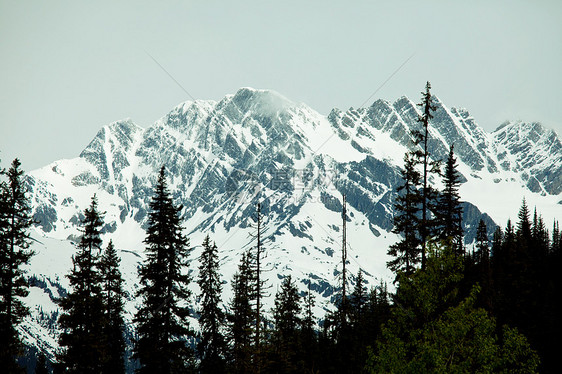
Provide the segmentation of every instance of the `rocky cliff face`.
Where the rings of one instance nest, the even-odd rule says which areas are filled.
[[[504,123],[493,132],[494,144],[503,170],[511,170],[520,174],[526,185],[532,192],[544,194],[559,195],[562,191],[562,144],[555,131],[544,128],[540,123],[526,123],[519,121]]]

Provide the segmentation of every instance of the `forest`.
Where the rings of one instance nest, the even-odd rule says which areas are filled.
[[[22,300],[28,293],[30,279],[22,269],[32,257],[30,229],[34,224],[23,181],[24,173],[18,160],[1,171],[0,194],[0,366],[4,372],[67,373],[490,373],[557,373],[560,330],[560,277],[555,275],[561,267],[562,233],[556,220],[549,229],[537,209],[532,211],[523,198],[516,221],[491,230],[480,220],[476,241],[471,250],[464,243],[459,175],[453,146],[444,162],[434,162],[428,146],[428,132],[434,107],[428,82],[420,103],[419,129],[413,132],[414,143],[405,156],[397,193],[393,231],[401,238],[387,250],[392,259],[387,264],[394,274],[393,293],[385,283],[367,285],[360,270],[353,278],[346,273],[345,238],[342,253],[342,269],[337,299],[325,316],[313,315],[315,301],[312,290],[301,294],[290,274],[286,274],[278,291],[271,296],[265,281],[263,259],[267,250],[262,237],[262,216],[259,201],[255,201],[255,245],[240,257],[236,274],[229,281],[234,297],[224,301],[218,248],[210,234],[203,240],[197,277],[193,280],[185,270],[192,248],[182,226],[182,206],[173,201],[164,166],[160,170],[152,196],[145,239],[145,259],[139,267],[137,297],[141,305],[134,318],[134,337],[124,336],[124,293],[119,254],[112,242],[102,240],[103,215],[96,195],[84,210],[79,239],[68,276],[71,288],[58,302],[61,312],[57,322],[60,329],[59,350],[54,358],[38,351],[33,364],[19,365],[27,349],[17,328],[30,312]],[[199,301],[197,311],[187,307],[194,297]],[[196,281],[201,294],[193,295],[190,285]],[[273,309],[268,310],[266,298],[274,297]],[[442,189],[437,190],[431,180],[441,180]],[[198,330],[189,323],[191,317],[198,321]],[[344,190],[342,220],[346,222]]]

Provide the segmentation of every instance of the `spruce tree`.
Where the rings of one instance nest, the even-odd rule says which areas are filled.
[[[302,371],[302,366],[300,366],[297,358],[300,351],[299,330],[302,322],[299,315],[301,311],[300,298],[296,284],[292,280],[290,275],[283,279],[280,290],[277,293],[275,299],[275,306],[273,310],[273,314],[275,327],[273,335],[273,343],[275,358],[272,372],[289,373],[296,373]]]
[[[201,302],[201,308],[199,312],[199,324],[201,329],[200,340],[198,347],[200,361],[200,373],[219,373],[225,371],[225,355],[226,343],[222,331],[225,321],[225,315],[220,306],[222,289],[222,285],[220,280],[219,267],[218,250],[216,244],[211,242],[208,234],[203,243],[203,250],[200,257],[200,261],[198,282],[201,292],[200,296]]]
[[[4,370],[16,372],[20,370],[15,359],[22,354],[23,345],[16,329],[26,315],[30,314],[27,308],[20,299],[28,295],[28,283],[24,276],[25,272],[22,266],[27,265],[34,251],[28,249],[31,241],[29,229],[33,223],[31,211],[22,178],[23,174],[19,160],[15,158],[8,171],[0,173],[7,177],[7,181],[0,181],[0,348],[0,367]]]
[[[387,263],[388,267],[398,275],[398,273],[407,276],[413,272],[416,264],[420,261],[418,256],[421,252],[421,267],[425,269],[426,255],[426,246],[427,240],[434,236],[437,225],[437,203],[438,191],[431,185],[429,180],[431,175],[440,175],[440,162],[431,160],[431,154],[429,150],[429,123],[433,116],[432,112],[436,110],[430,90],[431,86],[427,81],[425,92],[422,92],[421,112],[417,120],[421,127],[412,131],[414,146],[404,157],[404,168],[402,172],[403,184],[397,188],[398,196],[396,200],[393,232],[402,235],[403,239],[389,248],[388,254],[396,258]],[[451,173],[451,187],[454,192],[456,184],[455,172]],[[454,170],[454,159],[453,157],[451,170]],[[417,171],[420,166],[423,172]]]
[[[360,372],[366,360],[366,347],[369,343],[368,342],[369,337],[367,328],[368,324],[367,318],[368,312],[368,297],[362,270],[359,268],[355,281],[355,285],[353,291],[350,296],[350,305],[351,309],[350,316],[350,335],[347,341],[347,357],[343,360],[347,362],[347,372]]]
[[[480,299],[483,307],[488,310],[492,309],[493,294],[492,287],[492,271],[491,264],[489,243],[487,226],[481,218],[477,229],[476,240],[476,262],[477,274],[476,281],[480,284],[481,288]]]
[[[250,285],[249,293],[250,297],[250,302],[253,307],[254,316],[253,345],[253,364],[256,372],[259,374],[264,367],[262,347],[266,322],[263,313],[263,298],[267,296],[267,289],[266,282],[263,277],[263,262],[265,258],[265,253],[263,233],[263,217],[261,209],[261,203],[257,203],[255,221],[256,235],[255,233],[256,244],[253,250],[248,253],[248,260],[250,275],[249,277]]]
[[[436,217],[438,229],[438,237],[443,240],[450,240],[454,248],[456,248],[460,257],[464,254],[463,245],[462,212],[462,207],[460,201],[459,187],[460,185],[460,177],[457,171],[458,164],[454,154],[454,146],[451,144],[448,158],[446,163],[443,177],[444,189],[439,195],[436,208]]]
[[[135,316],[134,321],[137,326],[137,338],[134,345],[133,358],[138,360],[139,368],[138,373],[164,373],[187,372],[193,368],[193,353],[186,340],[193,334],[189,326],[188,318],[191,314],[187,305],[190,295],[188,287],[191,278],[185,273],[186,260],[189,253],[188,240],[182,232],[180,213],[183,207],[174,205],[167,186],[164,166],[160,171],[150,206],[148,221],[147,235],[144,241],[146,245],[146,259],[139,269],[140,288],[136,296],[141,298],[142,304]]]
[[[559,227],[559,222],[555,220],[553,224],[552,238],[551,242],[550,253],[554,253],[558,251],[562,248],[562,234]]]
[[[476,251],[475,255],[477,263],[481,263],[489,260],[489,242],[487,228],[485,222],[481,219],[478,226],[476,236]]]
[[[354,290],[350,296],[350,305],[352,309],[352,317],[351,315],[352,322],[357,322],[361,320],[366,307],[367,301],[367,291],[364,283],[363,271],[360,268],[356,277]]]
[[[103,363],[105,359],[105,351],[103,334],[100,328],[103,324],[103,302],[101,284],[101,276],[98,264],[102,241],[100,229],[103,225],[103,221],[98,209],[96,196],[94,194],[89,208],[85,209],[81,228],[82,235],[77,246],[78,250],[76,254],[72,256],[73,268],[68,276],[71,290],[60,302],[62,313],[58,320],[62,331],[58,342],[62,349],[58,354],[58,366],[61,371],[73,373],[98,373],[103,372]]]
[[[531,244],[532,238],[532,227],[530,219],[530,212],[525,199],[523,199],[518,215],[519,220],[517,226],[517,234],[520,242],[522,246],[526,246]]]
[[[254,314],[252,308],[250,299],[251,289],[251,280],[252,274],[249,261],[249,253],[245,252],[242,256],[238,269],[232,280],[233,298],[230,303],[228,316],[230,349],[229,364],[230,371],[237,373],[249,373],[252,367],[251,356],[252,358],[252,340],[254,324]]]
[[[395,205],[394,226],[391,232],[402,235],[402,239],[397,243],[390,246],[388,254],[395,258],[387,263],[388,268],[396,273],[403,272],[406,274],[411,274],[420,260],[420,239],[418,233],[420,221],[419,217],[422,198],[420,188],[421,175],[417,170],[417,161],[410,153],[406,153],[404,157],[404,167],[401,171],[403,182],[397,189],[398,194]]]
[[[530,326],[534,324],[530,319],[534,308],[539,306],[534,304],[534,297],[537,291],[536,288],[542,285],[536,284],[537,270],[534,263],[532,227],[529,208],[524,198],[518,214],[517,230],[516,233],[515,250],[510,270],[512,277],[512,283],[514,293],[512,300],[512,307],[516,308],[517,312],[515,315],[515,326],[518,326],[525,334],[531,331]]]
[[[514,319],[510,317],[510,312],[513,307],[512,303],[517,297],[517,290],[515,284],[516,280],[514,272],[516,253],[516,235],[511,220],[508,220],[505,230],[499,238],[501,241],[501,245],[497,246],[495,239],[494,241],[492,265],[493,267],[493,279],[495,298],[495,303],[494,310],[500,322],[514,325]]]
[[[311,283],[309,278],[308,285],[308,290],[305,299],[305,306],[304,304],[301,332],[302,352],[304,359],[304,366],[306,371],[310,372],[314,372],[317,353],[317,341],[316,324],[313,311],[315,304],[315,300],[311,290]]]
[[[439,175],[440,171],[440,163],[436,161],[431,161],[431,154],[429,150],[429,123],[433,116],[432,112],[436,110],[430,90],[431,88],[430,82],[427,82],[425,92],[422,92],[422,101],[418,105],[421,109],[421,114],[417,119],[423,129],[413,131],[415,144],[420,148],[411,153],[418,158],[423,170],[422,175],[421,206],[421,219],[419,222],[419,231],[421,242],[421,263],[422,269],[425,268],[426,256],[426,244],[429,237],[433,235],[435,227],[435,221],[432,216],[435,208],[437,193],[435,189],[430,183],[429,178],[431,174]]]
[[[387,290],[387,286],[385,282],[381,281],[379,285],[372,287],[369,293],[369,297],[367,306],[365,334],[368,338],[368,342],[365,346],[373,345],[373,343],[380,335],[382,326],[388,319],[390,312],[390,298]]]
[[[105,358],[103,364],[103,373],[124,373],[125,369],[124,360],[125,347],[124,334],[124,321],[123,317],[124,307],[124,300],[123,279],[119,267],[121,261],[115,248],[111,240],[103,252],[99,262],[101,281],[103,305],[103,322],[102,329],[105,347]]]

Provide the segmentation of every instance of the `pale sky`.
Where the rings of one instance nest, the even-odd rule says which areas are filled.
[[[38,168],[58,159],[76,157],[103,125],[128,117],[141,126],[148,127],[178,104],[191,98],[218,100],[244,86],[272,89],[297,102],[303,102],[325,115],[334,107],[342,109],[361,106],[409,57],[408,61],[365,105],[381,98],[393,101],[405,94],[417,103],[426,81],[431,81],[434,93],[450,107],[466,107],[484,129],[491,131],[506,120],[538,121],[562,135],[562,1],[243,1],[45,1],[0,1],[0,158],[4,167],[15,157],[21,158],[25,170]],[[162,69],[159,64],[190,94],[185,93]]]

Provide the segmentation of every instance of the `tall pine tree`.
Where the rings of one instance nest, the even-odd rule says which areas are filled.
[[[73,268],[68,276],[71,289],[67,296],[60,301],[62,312],[59,321],[62,331],[58,342],[62,348],[58,355],[58,368],[62,371],[72,373],[100,373],[104,370],[105,351],[103,334],[100,328],[103,324],[103,302],[101,284],[101,277],[98,264],[102,243],[101,232],[103,221],[98,209],[96,196],[94,194],[89,208],[85,209],[82,224],[82,233],[77,252],[72,258]]]
[[[28,295],[28,284],[25,278],[23,266],[28,264],[33,252],[29,248],[31,240],[28,230],[33,223],[29,202],[26,196],[22,178],[23,174],[19,160],[15,159],[7,172],[0,172],[7,177],[7,181],[0,181],[0,348],[0,367],[4,370],[15,372],[19,370],[16,359],[22,353],[23,345],[16,329],[24,317],[30,312],[20,299]]]
[[[412,154],[417,157],[423,169],[422,175],[421,206],[421,219],[419,223],[419,231],[421,242],[421,265],[423,270],[425,268],[427,240],[431,236],[433,236],[435,227],[435,221],[432,216],[435,208],[437,193],[435,189],[430,183],[429,179],[431,174],[438,175],[440,172],[440,163],[436,161],[431,161],[431,154],[429,150],[429,123],[433,116],[432,112],[436,110],[430,90],[431,88],[430,82],[427,82],[425,92],[422,92],[422,101],[418,105],[421,109],[421,115],[417,118],[422,128],[413,132],[415,142],[419,149],[415,150]]]
[[[103,322],[102,329],[104,337],[105,349],[106,350],[103,365],[103,373],[125,373],[124,356],[125,351],[123,311],[124,313],[124,300],[123,279],[119,267],[121,261],[115,248],[111,240],[103,252],[99,262],[101,280],[103,307]]]
[[[222,331],[225,321],[225,315],[220,306],[222,289],[222,285],[220,280],[219,267],[218,250],[216,244],[211,242],[208,234],[203,243],[203,250],[200,257],[200,261],[198,283],[201,290],[200,298],[201,300],[201,308],[199,312],[199,324],[201,329],[200,340],[198,347],[198,351],[200,359],[200,364],[199,368],[201,373],[219,373],[225,371],[225,357],[226,343]]]
[[[311,282],[309,278],[308,282],[308,286],[303,313],[301,333],[302,353],[304,360],[304,364],[306,372],[315,372],[315,369],[318,352],[318,345],[316,328],[316,324],[313,311],[315,304],[315,300],[311,288]]]
[[[150,212],[148,218],[147,236],[144,241],[146,245],[146,259],[139,269],[140,288],[136,296],[141,298],[142,304],[133,318],[137,325],[137,336],[132,357],[138,359],[139,366],[138,373],[167,373],[186,372],[193,369],[193,353],[186,340],[193,334],[189,326],[188,319],[190,312],[187,304],[190,294],[188,287],[191,278],[185,273],[186,260],[189,253],[188,240],[182,232],[180,213],[183,207],[174,205],[167,186],[164,166],[159,173],[154,195],[150,204]]]
[[[265,318],[263,314],[263,298],[267,296],[267,289],[266,282],[263,277],[263,262],[265,258],[265,253],[263,233],[263,216],[261,208],[261,203],[257,203],[255,221],[256,235],[255,233],[256,245],[253,251],[248,252],[250,276],[249,278],[250,282],[250,302],[253,306],[254,316],[254,332],[253,336],[254,340],[253,351],[253,365],[256,373],[261,373],[265,365],[264,361],[263,352],[264,332],[266,324]]]
[[[364,280],[363,273],[361,269],[359,269],[355,281],[355,286],[353,291],[350,297],[350,305],[352,309],[351,314],[351,318],[353,324],[361,320],[363,317],[364,310],[366,306],[368,297],[366,288],[364,284]]]
[[[404,169],[401,171],[403,182],[397,189],[398,194],[395,205],[396,213],[394,216],[394,226],[391,232],[402,235],[402,239],[397,243],[390,246],[388,254],[395,258],[387,263],[388,268],[396,273],[403,272],[406,274],[411,274],[420,260],[420,239],[418,232],[420,221],[420,209],[422,198],[420,188],[421,175],[417,169],[417,161],[410,153],[406,153],[404,157]]]
[[[230,348],[229,363],[230,370],[234,373],[251,373],[252,365],[251,359],[252,355],[252,340],[254,324],[254,315],[250,301],[252,284],[251,283],[252,272],[250,268],[249,258],[250,254],[247,252],[242,255],[240,263],[231,283],[234,296],[230,303],[230,311],[228,315]]]
[[[460,257],[464,254],[463,243],[462,214],[462,209],[459,192],[460,182],[460,176],[457,170],[458,165],[454,153],[454,146],[451,144],[448,158],[446,163],[443,177],[444,189],[439,195],[436,208],[436,217],[438,229],[438,235],[441,240],[449,240]]]
[[[477,228],[476,241],[475,265],[477,275],[476,280],[480,285],[482,290],[479,296],[480,301],[483,307],[488,310],[492,309],[493,296],[492,283],[492,273],[490,252],[488,234],[486,223],[481,219]]]
[[[301,324],[300,313],[301,311],[300,298],[296,284],[292,280],[290,275],[285,277],[275,298],[275,306],[273,310],[273,314],[275,327],[273,334],[273,342],[274,359],[271,371],[281,373],[293,373],[302,372],[302,367],[299,362],[298,357],[300,350],[300,342],[299,335]]]

